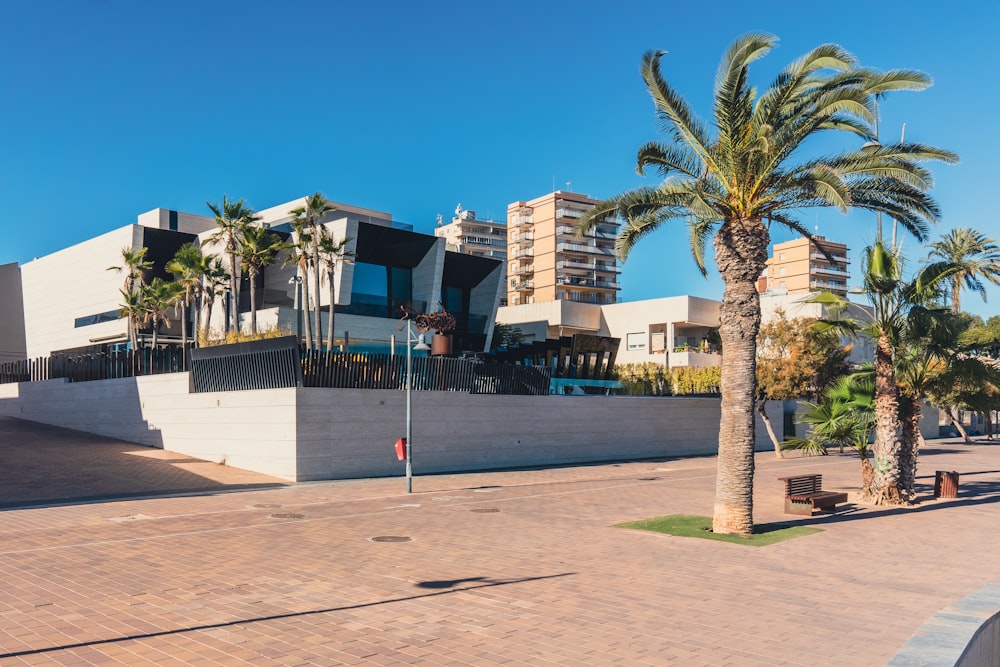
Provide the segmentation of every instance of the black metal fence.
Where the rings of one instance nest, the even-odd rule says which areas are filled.
[[[248,390],[301,386],[310,387],[402,390],[407,386],[407,364],[406,355],[334,353],[323,351],[301,351],[294,336],[190,350],[188,367],[191,372],[191,387],[193,392]],[[414,356],[411,361],[410,387],[414,390],[451,391],[486,394],[548,395],[551,374],[548,368],[469,358]],[[185,369],[182,349],[170,349],[109,352],[69,355],[56,354],[46,358],[0,364],[0,383],[24,382],[63,378],[78,382],[179,372]]]
[[[114,379],[179,372],[184,370],[183,351],[179,348],[169,349],[146,349],[70,355],[56,354],[46,357],[0,364],[0,383],[25,382],[64,378],[72,382]]]

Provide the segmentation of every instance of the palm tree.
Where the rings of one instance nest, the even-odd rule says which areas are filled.
[[[230,279],[230,275],[227,271],[222,260],[212,255],[205,255],[204,260],[202,288],[202,306],[204,313],[201,338],[206,343],[210,336],[212,310],[217,296],[221,294],[224,288]]]
[[[139,322],[144,318],[144,308],[142,296],[140,292],[132,291],[121,289],[122,302],[118,310],[118,316],[127,318],[128,334],[129,342],[132,350],[138,349],[137,336]]]
[[[305,342],[306,349],[313,349],[311,321],[308,315],[308,306],[310,297],[308,276],[311,263],[310,253],[312,245],[312,236],[306,228],[305,222],[301,220],[293,220],[292,224],[294,241],[290,245],[290,253],[286,256],[283,266],[292,265],[297,266],[297,276],[302,288],[301,303],[297,306],[304,310],[307,314],[303,321]],[[298,333],[303,336],[303,331]]]
[[[313,313],[313,321],[315,336],[315,344],[317,348],[321,346],[322,336],[320,306],[320,255],[319,244],[322,219],[326,213],[335,210],[335,206],[324,198],[319,191],[305,198],[305,206],[290,211],[295,221],[308,227],[311,240],[311,255],[310,260],[314,273],[314,286],[316,307]],[[305,301],[307,313],[308,311],[308,299],[306,296]],[[307,280],[308,274],[303,274],[303,282]],[[304,295],[309,293],[304,289]]]
[[[329,322],[327,349],[332,353],[335,339],[335,276],[337,266],[344,261],[350,262],[355,253],[346,250],[346,245],[352,239],[348,238],[338,241],[323,229],[319,243],[320,260],[325,270],[329,294],[328,316]]]
[[[977,231],[967,228],[958,228],[950,231],[938,241],[928,244],[931,249],[930,258],[936,258],[959,266],[957,273],[949,279],[951,290],[951,311],[956,314],[960,312],[960,293],[963,288],[978,292],[985,303],[986,299],[985,287],[979,278],[984,278],[995,284],[1000,284],[1000,248],[996,245],[994,240]]]
[[[232,307],[229,321],[227,327],[231,326],[234,330],[239,331],[239,296],[237,275],[237,262],[236,258],[239,248],[239,241],[245,231],[251,224],[259,219],[255,214],[254,210],[246,205],[243,199],[231,201],[224,195],[222,205],[205,202],[214,215],[218,229],[209,237],[209,241],[214,242],[223,241],[224,251],[229,256],[230,291],[232,302]]]
[[[144,271],[148,270],[153,267],[153,262],[145,258],[149,248],[143,247],[136,250],[129,247],[122,247],[121,252],[123,265],[108,267],[109,271],[125,272],[124,291],[131,293],[143,285],[143,279]]]
[[[152,348],[157,348],[159,326],[166,321],[169,309],[174,307],[183,294],[183,286],[178,283],[165,281],[159,278],[154,278],[149,285],[143,287],[141,292],[144,318],[144,322],[150,324],[152,328]]]
[[[192,303],[200,303],[202,286],[202,280],[205,263],[205,258],[198,243],[191,243],[182,245],[175,254],[173,259],[166,265],[166,270],[175,276],[175,280],[183,289],[183,296],[178,302],[178,307],[182,309],[181,323],[182,327],[182,350],[187,348],[189,309]],[[197,317],[195,327],[197,329]]]
[[[245,230],[240,240],[241,269],[247,273],[250,289],[251,334],[257,334],[256,284],[258,276],[264,268],[274,263],[277,253],[289,247],[279,236],[265,228],[256,226],[249,226]]]
[[[723,57],[715,84],[713,132],[694,115],[686,101],[663,79],[660,69],[661,51],[644,55],[641,71],[661,123],[671,140],[667,145],[651,142],[638,150],[638,173],[652,167],[666,178],[659,186],[630,190],[596,206],[578,222],[581,233],[615,213],[625,220],[616,245],[623,261],[634,245],[668,221],[680,219],[688,225],[693,255],[699,269],[705,274],[705,244],[712,238],[717,266],[725,285],[721,308],[722,369],[719,450],[713,530],[720,533],[750,534],[753,529],[752,502],[754,451],[755,342],[761,320],[756,281],[767,263],[770,225],[777,224],[812,239],[809,230],[794,217],[798,209],[833,206],[846,213],[851,207],[889,213],[919,239],[925,238],[926,223],[938,219],[938,207],[926,193],[932,175],[918,162],[929,159],[955,161],[955,154],[920,144],[862,146],[836,155],[807,159],[800,156],[809,140],[826,130],[841,131],[871,140],[872,96],[882,91],[926,88],[930,81],[922,73],[905,70],[877,73],[860,67],[852,56],[837,45],[822,45],[787,66],[761,95],[749,83],[749,65],[775,47],[776,37],[753,32],[736,40]]]

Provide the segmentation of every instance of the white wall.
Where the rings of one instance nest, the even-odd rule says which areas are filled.
[[[89,345],[92,339],[128,333],[125,318],[110,322],[75,328],[74,320],[79,317],[117,310],[122,302],[120,291],[124,284],[124,273],[105,270],[109,267],[122,265],[121,248],[142,248],[140,225],[128,225],[38,259],[25,263],[21,268],[24,310],[26,351],[29,358],[48,355],[51,351]]]
[[[94,433],[156,447],[296,481],[395,475],[404,472],[393,451],[393,442],[405,434],[405,393],[401,391],[303,388],[188,394],[188,373],[79,383],[53,381],[0,385],[0,414]],[[719,399],[573,396],[493,396],[421,391],[413,393],[413,453],[415,474],[423,473],[628,459],[714,454],[717,448]],[[758,428],[758,450],[771,449],[763,428]],[[772,420],[780,424],[780,404],[774,402]]]

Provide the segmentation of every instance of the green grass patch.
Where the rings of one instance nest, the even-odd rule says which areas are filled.
[[[620,524],[617,527],[658,532],[680,537],[694,537],[760,547],[795,538],[818,533],[823,531],[817,528],[777,523],[771,524],[755,524],[753,535],[747,538],[735,535],[712,533],[712,519],[708,517],[684,515],[670,515],[662,517]]]

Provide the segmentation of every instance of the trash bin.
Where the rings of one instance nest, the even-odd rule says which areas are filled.
[[[959,473],[955,471],[936,471],[935,475],[934,494],[934,498],[958,498]]]

